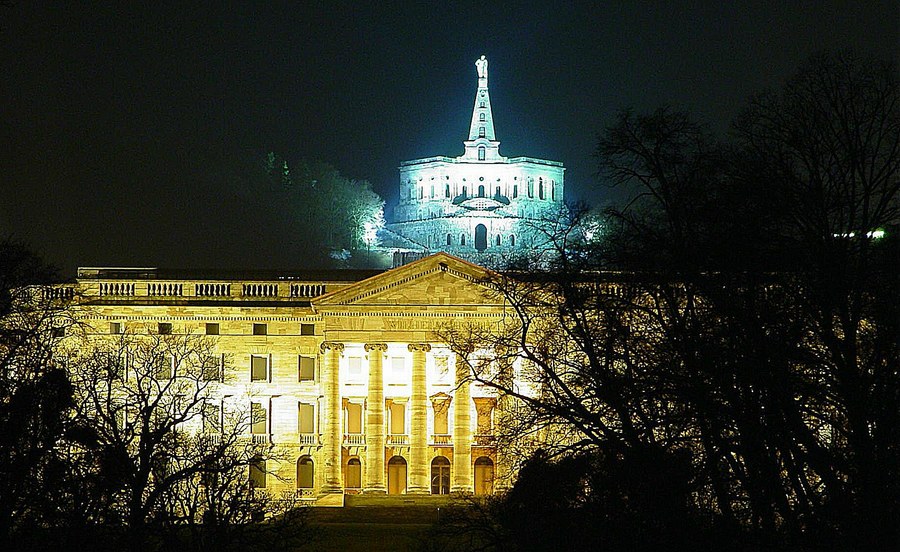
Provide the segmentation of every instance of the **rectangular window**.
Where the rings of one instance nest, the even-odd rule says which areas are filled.
[[[447,378],[449,373],[448,362],[448,357],[434,357],[436,376],[438,381],[445,381]]]
[[[205,331],[206,335],[219,335],[220,331],[220,323],[205,323]]]
[[[479,127],[479,138],[484,138],[485,136],[485,127]]]
[[[445,186],[445,198],[450,198],[451,196],[450,186],[451,185],[447,184]]]
[[[109,327],[109,333],[112,334],[119,334],[123,333],[122,328],[123,326],[121,322],[110,322]]]
[[[398,435],[399,434],[405,434],[405,404],[399,403],[391,403],[390,412],[390,434]]]
[[[164,356],[161,356],[153,358],[153,373],[155,378],[159,380],[171,379],[172,375],[172,358]]]
[[[300,324],[300,336],[311,336],[315,335],[315,324]]]
[[[298,377],[298,381],[302,382],[307,381],[315,381],[315,358],[299,355]]]
[[[51,337],[56,338],[61,338],[65,336],[65,328],[63,327],[55,327],[51,329]]]
[[[264,434],[268,433],[267,428],[267,411],[261,403],[253,402],[251,404],[251,432],[254,434]]]
[[[435,403],[434,408],[434,434],[444,435],[449,434],[448,412],[449,410],[449,400],[446,400]]]
[[[265,356],[251,356],[251,381],[266,381],[267,379],[268,358]]]
[[[362,377],[362,357],[350,357],[348,360],[348,376],[352,379],[358,379]]]
[[[207,355],[203,357],[202,372],[202,379],[205,381],[219,381],[221,378],[221,357],[213,355]]]
[[[267,324],[261,323],[254,323],[252,329],[253,335],[267,335]]]
[[[363,409],[361,404],[351,403],[347,403],[347,433],[352,434],[359,434],[363,433],[362,428],[363,427],[362,420],[362,413]]]
[[[405,359],[402,357],[392,357],[392,377],[395,379],[405,379],[406,375],[405,364]]]
[[[206,433],[218,433],[220,430],[220,417],[221,413],[220,409],[220,405],[213,403],[204,403],[202,412],[203,430]]]
[[[266,461],[259,459],[252,462],[249,467],[249,480],[251,488],[266,488]]]
[[[172,333],[172,323],[158,323],[158,334],[163,335],[168,335]]]
[[[315,408],[314,404],[298,403],[298,433],[303,434],[315,434]]]
[[[513,186],[513,192],[512,194],[513,198],[517,198],[518,196],[518,186],[519,185],[515,184]]]

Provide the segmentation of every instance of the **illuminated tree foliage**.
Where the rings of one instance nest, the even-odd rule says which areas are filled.
[[[290,168],[286,160],[273,153],[266,156],[265,169],[271,180],[291,190],[299,225],[311,236],[319,240],[323,247],[333,250],[363,250],[376,244],[375,232],[384,226],[384,200],[374,192],[369,181],[349,179],[343,176],[334,168],[324,163],[302,161]]]

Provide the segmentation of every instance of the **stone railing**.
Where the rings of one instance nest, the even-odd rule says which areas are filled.
[[[201,297],[224,297],[231,296],[231,285],[226,283],[197,283],[194,287],[196,296]]]
[[[304,434],[300,433],[302,434],[298,434],[297,441],[299,445],[316,446],[319,444],[319,438],[318,434]]]
[[[310,298],[317,297],[325,293],[325,284],[303,283],[292,283],[290,286],[290,297],[303,297]]]
[[[243,297],[279,297],[279,287],[277,283],[244,283],[241,288]]]
[[[496,438],[494,435],[476,434],[473,438],[472,444],[475,446],[492,446],[495,444]]]
[[[431,439],[431,444],[435,446],[447,446],[452,445],[452,436],[449,434],[432,434]]]
[[[99,285],[99,296],[135,296],[135,283],[131,282],[101,282]]]
[[[358,446],[365,445],[365,434],[344,434],[343,439],[343,444],[345,445]]]
[[[402,446],[409,445],[409,434],[392,434],[386,436],[386,446]]]
[[[184,293],[184,284],[182,283],[164,282],[166,283],[149,283],[147,289],[148,296],[182,296]]]

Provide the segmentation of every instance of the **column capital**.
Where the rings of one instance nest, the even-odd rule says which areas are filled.
[[[343,343],[335,342],[323,342],[320,346],[320,350],[323,355],[326,351],[331,350],[335,351],[339,354],[343,353],[345,347]]]
[[[407,345],[410,352],[422,351],[428,353],[431,349],[431,345],[427,343],[411,343]]]
[[[366,352],[377,351],[381,351],[382,353],[386,352],[388,347],[386,343],[368,343],[364,345],[364,349]]]

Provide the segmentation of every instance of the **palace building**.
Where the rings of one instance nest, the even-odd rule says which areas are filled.
[[[490,266],[521,251],[531,251],[544,245],[547,240],[539,229],[549,220],[556,219],[564,204],[564,167],[560,162],[528,157],[505,157],[500,155],[495,129],[488,85],[488,61],[482,56],[476,62],[477,86],[468,137],[464,142],[464,153],[457,157],[436,156],[402,162],[399,168],[400,192],[392,223],[387,228],[413,244],[417,250],[430,252],[443,251],[486,266]]]
[[[290,489],[311,500],[350,493],[405,494],[490,493],[502,483],[507,466],[496,449],[493,432],[498,398],[490,389],[465,381],[467,369],[440,339],[440,331],[450,325],[488,327],[504,315],[504,301],[481,283],[487,270],[446,253],[439,253],[384,272],[340,271],[260,277],[193,277],[150,269],[80,268],[76,285],[81,319],[93,334],[195,334],[211,336],[226,371],[210,400],[244,400],[254,417],[248,429],[254,442],[272,443],[282,454],[255,475],[258,485],[274,492]]]

